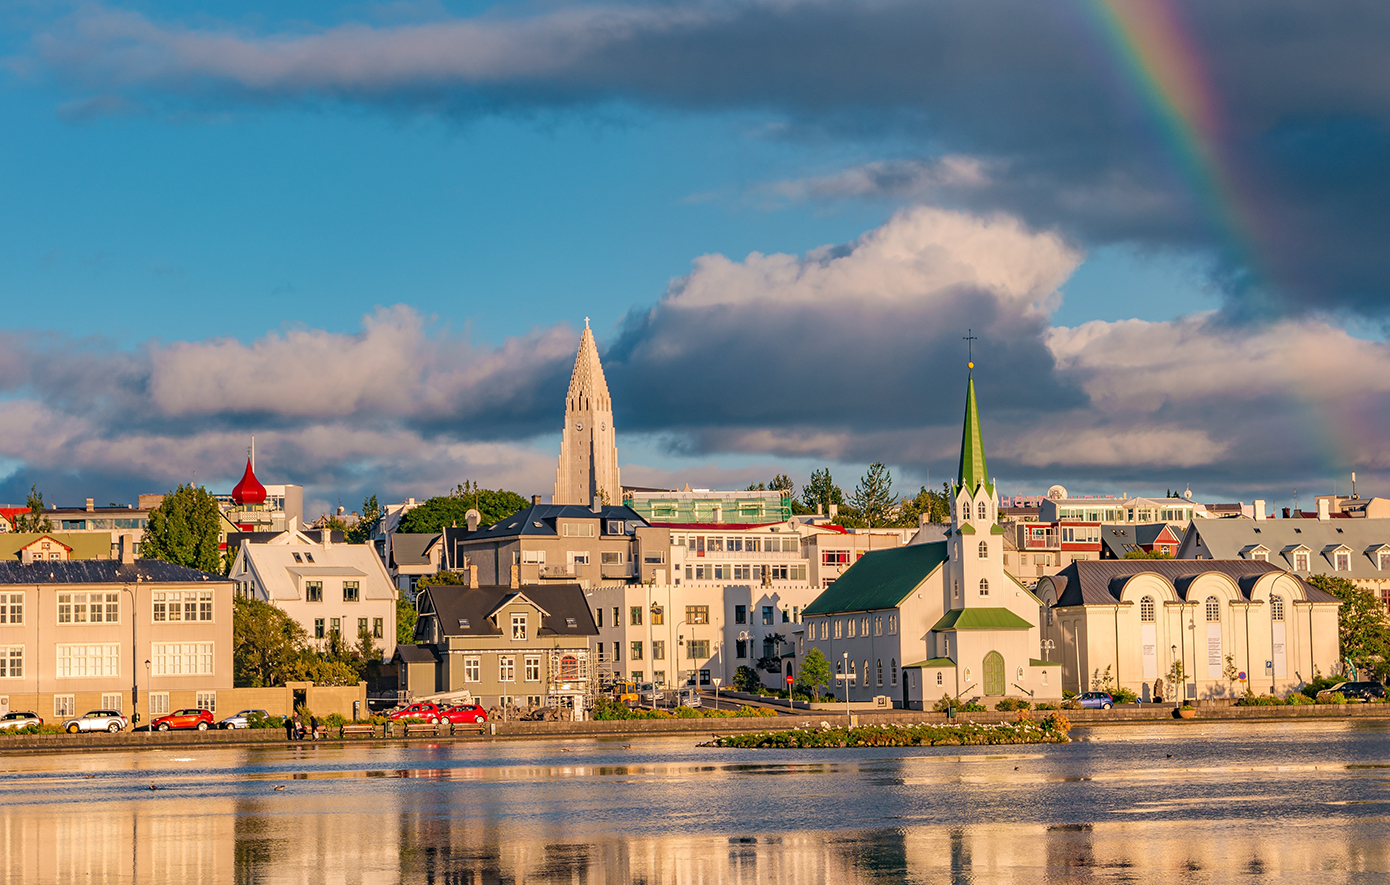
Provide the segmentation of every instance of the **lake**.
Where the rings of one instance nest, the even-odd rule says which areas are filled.
[[[1318,882],[1385,882],[1390,870],[1390,722],[1163,723],[1074,729],[1072,745],[795,751],[700,749],[695,736],[441,744],[218,747],[0,756],[0,882],[369,883],[667,883]]]

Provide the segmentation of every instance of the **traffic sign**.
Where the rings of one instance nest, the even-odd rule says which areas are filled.
[[[1243,670],[1238,673],[1238,680],[1242,682],[1246,681],[1247,675]]]

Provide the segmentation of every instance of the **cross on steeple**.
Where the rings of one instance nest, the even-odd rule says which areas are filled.
[[[973,369],[973,341],[978,340],[977,336],[973,336],[973,329],[968,328],[967,332],[968,332],[967,336],[963,336],[962,340],[966,340],[968,344],[968,368]]]

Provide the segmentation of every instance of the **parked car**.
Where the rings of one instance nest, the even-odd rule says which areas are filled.
[[[1368,702],[1373,699],[1383,699],[1387,695],[1385,687],[1380,683],[1372,681],[1357,681],[1355,682],[1344,682],[1318,692],[1316,697],[1321,698],[1329,697],[1332,693],[1340,692],[1349,701],[1357,701]]]
[[[1114,701],[1112,695],[1107,692],[1085,692],[1079,695],[1077,699],[1083,709],[1088,708],[1108,709],[1112,708]]]
[[[647,682],[638,684],[637,691],[641,704],[646,705],[651,705],[664,699],[664,693],[656,687],[655,683]]]
[[[252,720],[258,719],[262,720],[270,718],[267,710],[252,709],[240,711],[234,715],[226,718],[217,723],[218,729],[242,729],[249,728]]]
[[[116,734],[128,726],[128,719],[118,712],[109,710],[96,710],[88,712],[79,718],[72,718],[65,720],[62,724],[62,728],[69,733],[104,731]]]
[[[43,725],[43,720],[37,714],[30,712],[10,711],[0,718],[0,729],[10,730],[23,728],[32,725]]]
[[[482,723],[487,721],[487,713],[481,705],[471,704],[459,704],[444,708],[440,712],[440,719],[456,724],[475,723]]]
[[[615,702],[633,705],[640,703],[640,696],[637,689],[637,684],[632,682],[619,682],[612,685],[610,690],[612,698]]]
[[[151,730],[166,731],[173,729],[195,729],[201,731],[207,730],[213,726],[215,721],[211,711],[195,708],[178,710],[153,720],[150,725]]]
[[[417,719],[436,724],[440,721],[441,708],[436,704],[429,702],[418,702],[387,714],[391,720]]]
[[[698,689],[687,689],[680,689],[677,693],[677,706],[681,706],[693,708],[699,708],[703,706],[702,697]]]

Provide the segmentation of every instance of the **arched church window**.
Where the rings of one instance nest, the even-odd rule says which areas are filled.
[[[1213,596],[1208,596],[1205,605],[1206,620],[1210,623],[1220,622],[1220,609],[1219,600]]]
[[[979,559],[988,559],[988,547],[987,542],[981,541],[978,546],[978,555]]]
[[[987,508],[984,501],[978,502],[976,511],[978,520],[982,521],[987,520],[988,516]]]
[[[1277,622],[1281,622],[1285,620],[1284,600],[1279,596],[1272,596],[1270,601],[1271,607],[1271,619]]]
[[[987,579],[982,578],[979,583],[979,591],[981,596],[989,596],[989,583]]]
[[[1147,623],[1151,623],[1155,621],[1155,602],[1153,598],[1149,596],[1142,597],[1140,608],[1141,621]]]

